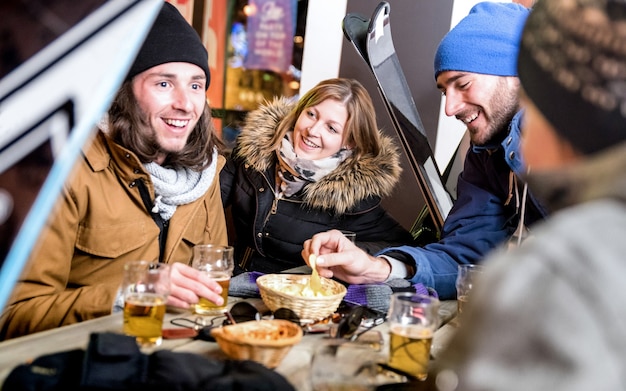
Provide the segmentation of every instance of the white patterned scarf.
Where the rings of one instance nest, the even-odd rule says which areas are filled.
[[[151,176],[152,181],[154,185],[156,197],[154,203],[153,213],[159,213],[162,218],[167,221],[172,217],[178,205],[182,205],[190,203],[203,196],[206,192],[215,178],[218,155],[217,150],[213,150],[212,163],[204,170],[200,172],[192,170],[188,168],[179,168],[173,169],[164,167],[154,162],[144,164],[144,166]]]
[[[333,155],[326,158],[315,160],[302,159],[297,157],[294,148],[292,139],[293,133],[292,131],[286,133],[282,141],[281,147],[277,154],[279,162],[278,167],[278,175],[282,182],[280,185],[281,192],[284,196],[289,197],[301,190],[304,185],[308,182],[315,182],[334,170],[347,158],[353,153],[350,149],[342,149]]]

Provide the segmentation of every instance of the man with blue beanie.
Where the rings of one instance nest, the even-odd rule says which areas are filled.
[[[442,71],[460,71],[501,76],[517,76],[516,55],[518,51],[520,34],[527,16],[530,10],[516,3],[503,3],[483,2],[475,5],[466,17],[459,22],[453,29],[444,36],[437,49],[434,61],[435,79]]]
[[[515,3],[482,2],[475,5],[464,19],[442,39],[434,59],[435,78],[438,88],[445,97],[445,111],[447,116],[454,116],[466,125],[471,142],[457,186],[457,201],[446,222],[443,236],[449,248],[448,237],[455,236],[456,251],[449,252],[458,263],[474,263],[481,260],[485,253],[503,240],[511,238],[511,244],[520,243],[522,238],[527,235],[527,226],[545,217],[546,212],[527,190],[525,185],[519,178],[526,168],[519,153],[520,131],[522,116],[519,105],[519,80],[517,72],[517,58],[522,29],[531,10]],[[472,244],[466,240],[468,234],[486,246]],[[474,258],[466,250],[479,249]]]
[[[388,248],[373,257],[360,251],[332,231],[318,234],[304,244],[303,256],[307,259],[310,254],[324,255],[317,258],[318,271],[325,277],[333,276],[352,284],[368,284],[400,278],[434,288],[441,299],[456,299],[455,281],[459,264],[480,262],[487,253],[506,240],[524,236],[527,232],[526,226],[545,217],[545,212],[525,190],[525,186],[519,178],[525,167],[518,152],[520,135],[519,82],[516,63],[521,33],[530,9],[514,3],[481,2],[475,5],[468,14],[441,41],[435,56],[434,65],[437,86],[445,97],[445,111],[448,116],[454,116],[466,125],[472,144],[466,156],[463,173],[458,178],[457,199],[445,222],[440,241],[422,247],[404,246]]]

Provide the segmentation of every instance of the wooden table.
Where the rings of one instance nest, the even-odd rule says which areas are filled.
[[[122,332],[122,313],[117,313],[112,315],[30,335],[5,341],[0,343],[0,386],[15,366],[42,355],[79,348],[86,348],[91,333],[104,332]],[[294,346],[275,370],[283,376],[298,390],[306,391],[311,390],[309,372],[314,350],[322,338],[327,338],[322,334],[306,334],[298,345]],[[169,349],[173,351],[196,353],[207,357],[224,358],[223,354],[216,343],[185,338],[164,340],[159,349]],[[456,316],[456,301],[443,301],[439,312],[442,319],[442,326],[435,334],[431,351],[432,356],[436,358],[441,349],[445,346],[456,329],[455,322],[451,320]],[[381,333],[385,343],[383,347],[384,352],[388,352],[388,326],[386,322],[376,327]],[[173,327],[169,321],[175,317],[181,317],[180,313],[167,313],[164,327]],[[242,299],[229,298],[229,306]],[[193,315],[182,314],[182,316],[193,318]],[[245,299],[250,301],[259,299]]]

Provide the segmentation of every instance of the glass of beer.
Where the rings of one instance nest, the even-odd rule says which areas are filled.
[[[388,317],[390,328],[390,336],[389,365],[420,380],[425,380],[428,373],[431,345],[433,336],[440,323],[438,312],[439,306],[439,300],[433,297],[409,292],[401,292],[392,294]]]
[[[459,318],[463,312],[464,308],[468,301],[470,293],[475,284],[477,277],[483,272],[483,266],[474,264],[460,264],[458,268],[458,273],[456,281],[458,312]]]
[[[137,342],[141,348],[150,348],[160,345],[162,341],[162,327],[166,309],[166,304],[170,291],[170,266],[162,263],[141,260],[125,263],[122,287],[122,291],[124,299],[123,324],[123,330],[125,334],[136,337]]]
[[[223,305],[219,306],[205,298],[200,298],[198,303],[195,307],[195,312],[200,315],[213,315],[220,314],[226,311],[229,287],[231,277],[234,267],[234,248],[231,246],[225,246],[208,244],[194,246],[194,254],[192,262],[192,266],[196,269],[204,272],[211,278],[219,283],[222,288]]]

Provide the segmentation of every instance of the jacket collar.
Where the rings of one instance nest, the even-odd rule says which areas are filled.
[[[611,198],[626,201],[626,141],[612,148],[598,154],[590,155],[578,163],[558,170],[544,171],[540,172],[535,170],[527,175],[527,181],[534,195],[553,211],[577,204],[603,198]]]
[[[149,175],[136,155],[131,151],[119,145],[109,138],[103,130],[99,130],[96,135],[94,141],[89,146],[84,149],[85,160],[94,172],[102,171],[106,169],[112,168],[121,179],[129,183],[139,178],[149,179]],[[150,181],[148,180],[149,187],[152,186]]]
[[[493,144],[482,146],[478,146],[472,145],[472,151],[475,153],[480,153],[489,150],[495,150],[502,148],[504,152],[504,156],[505,160],[513,172],[514,171],[518,176],[524,173],[524,164],[520,152],[520,145],[521,123],[523,116],[523,111],[519,110],[514,116],[509,125],[508,135],[505,138],[500,144]]]

